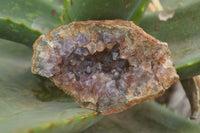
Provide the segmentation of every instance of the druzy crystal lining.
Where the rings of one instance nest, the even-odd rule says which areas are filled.
[[[96,110],[104,114],[116,113],[124,110],[147,99],[153,99],[159,96],[176,81],[179,79],[173,66],[172,58],[169,50],[167,44],[159,41],[147,34],[140,28],[132,23],[133,22],[118,20],[107,20],[105,21],[96,21],[74,22],[68,25],[62,26],[54,30],[47,36],[43,35],[38,38],[34,45],[34,53],[32,61],[32,72],[51,79],[54,83],[66,93],[72,95],[80,106],[83,107]]]

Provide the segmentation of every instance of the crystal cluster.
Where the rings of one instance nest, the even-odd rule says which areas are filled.
[[[34,53],[32,61],[32,72],[51,79],[54,83],[66,93],[74,97],[79,105],[82,107],[96,110],[104,114],[109,114],[123,111],[128,108],[145,100],[153,99],[159,96],[179,78],[173,65],[172,58],[169,50],[167,44],[159,41],[147,34],[140,28],[132,23],[133,22],[118,20],[107,20],[103,21],[95,21],[75,22],[58,28],[54,30],[47,36],[43,35],[38,38],[33,47],[34,49]]]

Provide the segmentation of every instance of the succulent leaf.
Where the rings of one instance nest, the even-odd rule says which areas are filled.
[[[62,10],[59,6],[48,0],[25,0],[27,1],[21,0],[0,0],[0,28],[1,26],[0,34],[0,38],[2,38],[22,43],[26,44],[31,45],[32,43],[40,33],[39,32],[44,33],[42,34],[47,33],[54,28],[58,27],[60,24],[60,20],[59,18],[62,12]]]
[[[190,4],[192,3],[190,2],[197,2],[200,0],[188,0],[190,1],[186,0],[160,0],[160,2],[162,6],[164,9],[168,9],[172,10],[186,6]]]
[[[22,23],[17,23],[13,21],[9,18],[0,18],[0,26],[2,27],[0,31],[0,38],[1,38],[17,42],[25,44],[29,47],[32,47],[32,45],[34,42],[41,34],[38,30],[34,30],[26,26]]]
[[[140,0],[138,3],[137,7],[135,8],[134,12],[130,18],[129,16],[129,20],[134,22],[135,24],[139,24],[138,23],[143,15],[150,1],[151,0]]]
[[[109,133],[162,133],[199,133],[200,131],[200,126],[185,118],[182,118],[173,112],[170,111],[164,107],[153,101],[148,101],[141,104],[135,106],[128,110],[118,114],[114,114],[112,115],[106,116],[100,121],[91,127],[85,130],[83,133],[100,133],[104,132]]]
[[[96,0],[98,1],[90,0],[83,0],[85,1],[79,0],[64,0],[65,5],[66,19],[65,21],[68,23],[72,21],[76,21],[95,20],[116,19],[121,19],[126,20],[129,18],[137,11],[135,16],[137,15],[138,19],[142,14],[144,12],[138,12],[139,9],[136,7],[143,5],[143,6],[147,6],[149,0],[104,0]],[[140,3],[145,3],[143,4]]]

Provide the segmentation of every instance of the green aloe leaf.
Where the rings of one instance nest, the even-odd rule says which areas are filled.
[[[14,41],[17,42],[25,44],[30,47],[32,47],[32,45],[34,42],[41,34],[39,31],[35,30],[32,29],[28,27],[23,24],[17,23],[13,21],[8,18],[0,18],[0,27],[2,27],[0,31],[0,38],[1,38]]]
[[[84,131],[84,133],[137,133],[199,133],[200,131],[200,126],[187,119],[183,118],[182,118],[173,112],[170,111],[164,107],[159,104],[154,102],[155,101],[148,101],[141,104],[135,106],[128,110],[118,114],[113,114],[105,117],[100,121],[91,127]]]
[[[160,0],[160,2],[164,9],[173,9],[171,10],[178,8],[186,6],[189,4],[191,4],[191,2],[197,2],[200,0]]]
[[[189,78],[194,76],[200,74],[200,31],[200,16],[200,2],[195,0],[191,0],[189,4],[176,9],[175,11],[175,15],[173,18],[166,21],[160,21],[158,17],[158,13],[150,13],[145,15],[140,24],[141,27],[148,33],[160,40],[168,43],[174,60],[175,66],[181,78],[182,79]]]
[[[0,79],[0,132],[5,133],[38,132],[56,133],[69,132],[79,132],[81,131],[100,119],[102,116],[91,110],[81,108],[75,103],[73,99],[63,93],[45,80],[37,77],[30,73],[30,62],[32,54],[32,50],[20,44],[0,39],[0,72],[1,70]]]
[[[143,15],[143,14],[148,6],[148,5],[150,1],[151,0],[140,0],[138,3],[138,4],[134,12],[130,18],[129,17],[129,21],[133,21],[135,24],[139,24],[138,23]]]
[[[64,4],[63,6],[63,0],[50,0],[48,1],[53,2],[62,8],[63,8]]]
[[[83,0],[85,1],[79,0],[64,0],[65,6],[65,13],[66,11],[65,19],[67,20],[64,20],[68,23],[72,21],[76,21],[93,20],[115,19],[121,19],[126,20],[130,18],[135,12],[137,10],[136,14],[138,18],[142,15],[143,12],[139,12],[138,6],[143,7],[147,6],[150,0]]]
[[[59,18],[62,12],[62,10],[59,6],[48,0],[0,0],[0,28],[1,26],[0,34],[0,38],[2,38],[14,41],[23,43],[29,45],[33,43],[37,36],[39,36],[41,33],[46,34],[53,29],[59,26],[60,26],[60,20]]]

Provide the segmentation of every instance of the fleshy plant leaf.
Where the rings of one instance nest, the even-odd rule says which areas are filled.
[[[104,118],[93,126],[86,130],[85,131],[84,133],[103,133],[101,132],[111,133],[115,132],[116,133],[169,133],[198,133],[200,132],[200,128],[198,124],[196,124],[191,121],[184,118],[182,118],[175,113],[170,111],[164,107],[153,101],[148,101],[141,104],[135,106],[128,110],[118,114],[114,114],[109,116],[104,117]]]
[[[21,0],[0,0],[0,28],[1,26],[0,34],[0,38],[6,39],[22,43],[31,46],[35,39],[42,33],[48,34],[49,31],[59,26],[60,26],[60,18],[62,11],[62,10],[59,6],[48,0],[25,0],[27,1]]]
[[[142,14],[144,12],[137,12],[141,9],[138,8],[139,5],[140,7],[142,6],[145,8],[148,4],[149,0],[104,0],[95,0],[97,1],[91,0],[84,0],[86,1],[78,0],[64,0],[65,6],[65,21],[68,23],[72,21],[79,21],[92,20],[119,19],[127,20],[128,19],[132,16],[137,16],[138,19]],[[135,11],[137,11],[136,13],[135,15]]]

